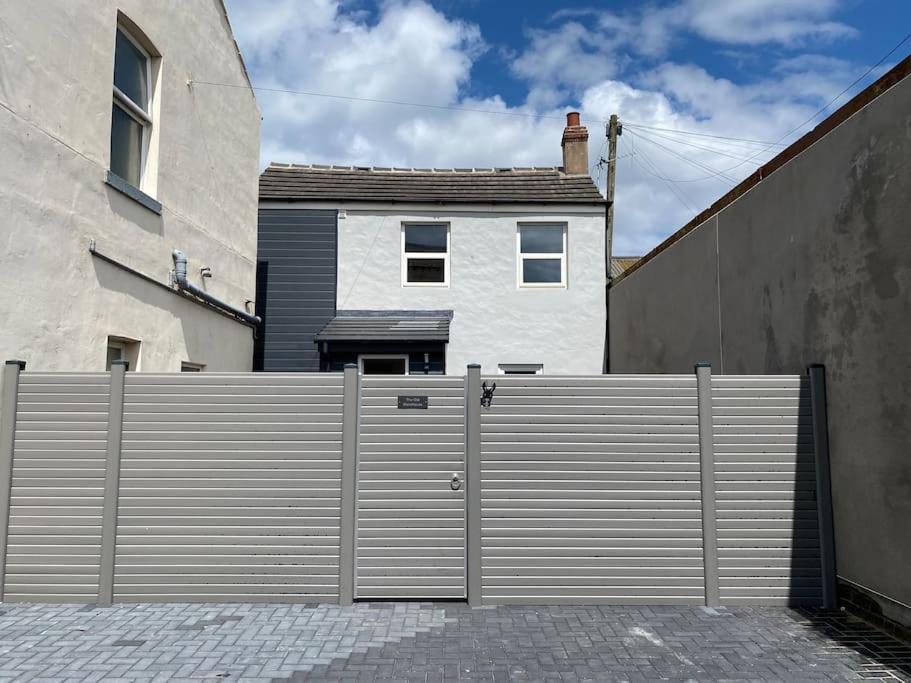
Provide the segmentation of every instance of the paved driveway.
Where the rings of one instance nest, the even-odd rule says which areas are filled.
[[[347,608],[324,605],[121,605],[106,609],[74,606],[0,605],[0,680],[328,680],[399,680],[408,681],[477,680],[587,681],[724,680],[790,681],[805,680],[906,680],[911,677],[911,649],[855,620],[833,613],[747,608],[736,609],[591,607],[508,607],[473,609],[454,603],[369,603]]]

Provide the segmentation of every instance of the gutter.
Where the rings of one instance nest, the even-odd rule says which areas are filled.
[[[190,282],[187,277],[187,258],[182,251],[175,249],[171,252],[175,263],[175,278],[178,289],[187,292],[213,306],[232,315],[249,324],[255,326],[261,325],[262,319],[258,316],[252,315],[217,298]]]

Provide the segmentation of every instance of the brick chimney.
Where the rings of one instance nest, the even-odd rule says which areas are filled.
[[[589,175],[588,155],[588,132],[587,127],[581,125],[579,112],[569,112],[567,116],[567,124],[562,136],[563,162],[564,173],[569,174]]]

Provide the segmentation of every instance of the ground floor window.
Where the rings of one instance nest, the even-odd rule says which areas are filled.
[[[110,371],[112,366],[115,361],[128,361],[129,365],[128,370],[138,370],[140,343],[138,340],[115,336],[108,336],[107,340],[106,351],[105,370]]]
[[[189,362],[185,361],[181,363],[181,372],[202,372],[205,366],[204,364]]]

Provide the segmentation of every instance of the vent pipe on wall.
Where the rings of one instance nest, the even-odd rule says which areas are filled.
[[[172,254],[175,264],[175,276],[177,287],[208,303],[233,315],[253,325],[259,325],[262,321],[259,316],[252,315],[217,298],[190,282],[187,277],[187,257],[182,251],[175,249]]]

